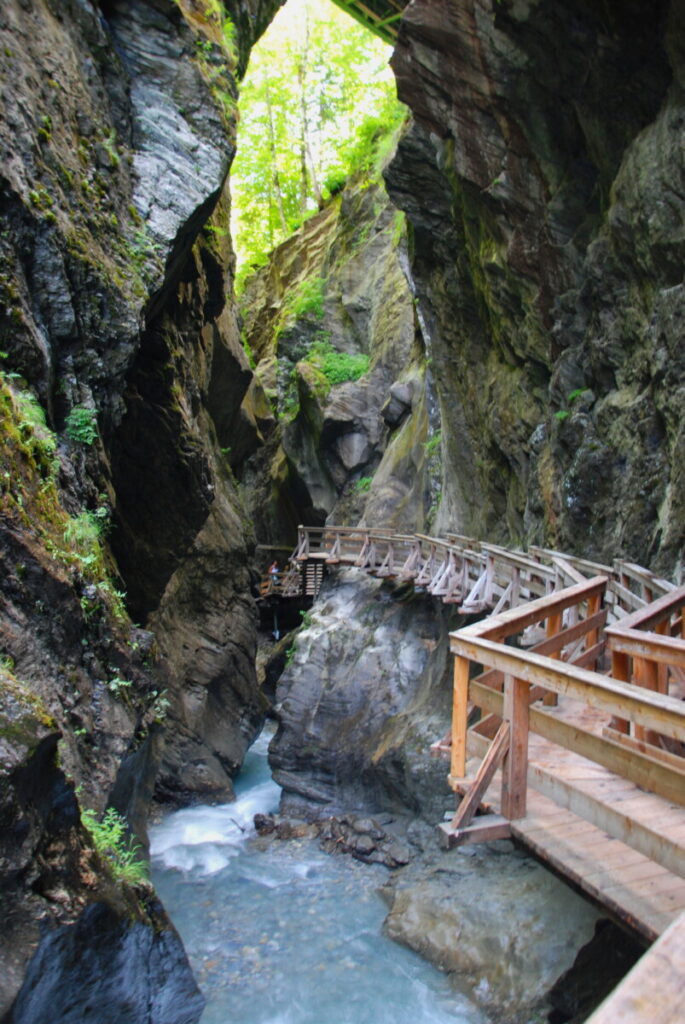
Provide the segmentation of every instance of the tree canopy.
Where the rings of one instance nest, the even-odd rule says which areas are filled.
[[[394,79],[388,65],[389,47],[326,0],[289,0],[253,51],[241,89],[238,149],[232,172],[233,232],[242,273],[295,230],[300,223],[343,185],[347,176],[362,170],[371,171],[378,156],[380,139],[390,136],[403,120],[405,108],[396,100]]]

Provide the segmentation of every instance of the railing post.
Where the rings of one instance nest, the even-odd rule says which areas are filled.
[[[658,669],[658,665],[654,662],[646,658],[633,657],[633,683],[651,691],[658,691],[659,680]],[[636,739],[643,741],[650,742],[654,734],[649,732],[642,726],[636,724],[634,727],[634,735]]]
[[[612,649],[611,654],[611,677],[617,681],[628,682],[630,678],[629,655]],[[610,727],[616,731],[625,735],[628,735],[630,731],[630,724],[628,720],[614,716],[609,723]]]
[[[504,719],[510,723],[510,735],[509,748],[502,767],[502,791],[501,804],[502,814],[511,821],[525,817],[526,809],[530,685],[524,681],[505,673],[504,684]]]
[[[589,598],[587,604],[587,612],[588,618],[600,611],[601,605],[602,595],[598,594]],[[586,647],[588,650],[598,643],[599,635],[599,631],[595,629],[588,632],[586,639]],[[596,668],[596,665],[592,667]]]
[[[452,778],[464,778],[466,773],[466,749],[468,686],[470,666],[470,661],[466,658],[455,655],[453,685],[452,735],[451,752],[451,767],[450,774]]]
[[[556,613],[548,616],[546,623],[546,635],[549,639],[561,631],[563,619],[561,613]],[[545,706],[556,707],[558,704],[558,695],[552,691],[546,691],[543,698],[543,703]],[[561,652],[554,652],[549,656],[554,659],[561,659]]]

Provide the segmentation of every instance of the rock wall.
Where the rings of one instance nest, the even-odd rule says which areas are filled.
[[[249,561],[254,538],[223,450],[240,425],[240,404],[252,378],[230,302],[234,259],[225,226],[229,214],[228,173],[235,146],[237,75],[281,0],[242,0],[223,5],[190,0],[10,0],[0,12],[0,412],[2,419],[0,473],[2,592],[0,596],[0,651],[3,666],[2,759],[11,790],[24,776],[34,745],[16,757],[4,736],[14,736],[13,700],[40,700],[51,723],[50,755],[41,761],[41,778],[60,777],[58,805],[67,807],[74,849],[85,843],[72,784],[53,763],[59,736],[60,761],[88,807],[118,806],[142,837],[150,799],[231,798],[231,780],[262,717],[254,671],[256,627]],[[132,953],[128,982],[136,994],[134,1020],[171,1020],[165,1000],[179,999],[178,1020],[195,1020],[201,1009],[181,949],[148,893],[122,895],[113,879],[105,895],[70,869],[44,885],[45,849],[63,841],[62,813],[47,806],[40,822],[26,830],[18,796],[11,852],[1,865],[5,933],[16,967],[2,984],[0,1014],[8,1007],[39,936],[39,920],[58,929],[45,933],[12,1020],[42,1020],[56,999],[51,983],[98,998],[93,978],[68,966],[76,948],[106,919],[100,954],[123,962],[118,984],[126,985],[125,957]],[[161,1003],[149,1017],[148,988],[158,989]],[[48,954],[56,965],[50,983],[40,980]],[[165,989],[166,968],[178,978]]]
[[[445,764],[430,757],[429,745],[448,729],[451,712],[447,633],[457,625],[457,616],[427,596],[414,595],[410,589],[370,578],[358,570],[346,570],[327,581],[293,646],[290,661],[278,682],[275,701],[279,727],[268,751],[275,780],[283,787],[282,811],[317,818],[352,809],[365,812],[409,810],[433,822],[441,820],[452,799],[445,781]]]
[[[240,303],[244,318],[244,338],[255,363],[255,382],[243,404],[244,417],[254,422],[259,449],[246,460],[244,452],[236,451],[233,465],[245,488],[259,540],[269,543],[293,544],[298,523],[317,525],[327,520],[355,525],[361,520],[406,530],[423,529],[436,512],[440,455],[437,444],[429,447],[430,437],[439,437],[439,417],[421,329],[415,315],[407,257],[404,218],[389,202],[381,182],[354,181],[271,255],[270,263],[250,277]],[[340,356],[367,357],[368,367],[359,379],[343,382],[327,379],[322,347]]]
[[[386,176],[391,197],[407,214],[412,230],[412,265],[422,312],[430,329],[445,441],[443,525],[491,538],[541,541],[593,557],[624,555],[667,572],[679,563],[683,543],[682,404],[680,337],[683,314],[683,156],[680,141],[683,112],[683,11],[677,2],[561,5],[553,0],[412,0],[405,10],[393,59],[400,97],[411,107],[414,119]]]

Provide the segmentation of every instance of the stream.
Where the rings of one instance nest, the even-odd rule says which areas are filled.
[[[486,1024],[486,1018],[468,1000],[451,989],[444,975],[414,954],[385,938],[380,930],[387,910],[376,889],[389,877],[385,868],[323,853],[314,839],[277,841],[261,849],[252,826],[254,813],[276,811],[281,790],[271,779],[266,754],[270,736],[264,733],[250,750],[235,786],[237,801],[227,805],[194,807],[170,814],[150,831],[153,882],[184,942],[195,975],[207,1001],[201,1024],[452,1024]]]

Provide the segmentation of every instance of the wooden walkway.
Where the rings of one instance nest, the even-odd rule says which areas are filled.
[[[391,46],[396,43],[398,24],[408,0],[332,0],[336,5]]]
[[[373,575],[406,582],[480,619],[449,635],[455,665],[451,732],[434,744],[433,755],[450,758],[449,783],[459,797],[455,814],[439,828],[445,847],[511,836],[654,945],[632,973],[592,1018],[593,1023],[685,1020],[675,994],[685,990],[685,589],[628,562],[600,565],[536,547],[520,553],[454,535],[437,538],[331,527],[301,530],[293,562],[354,565]]]

